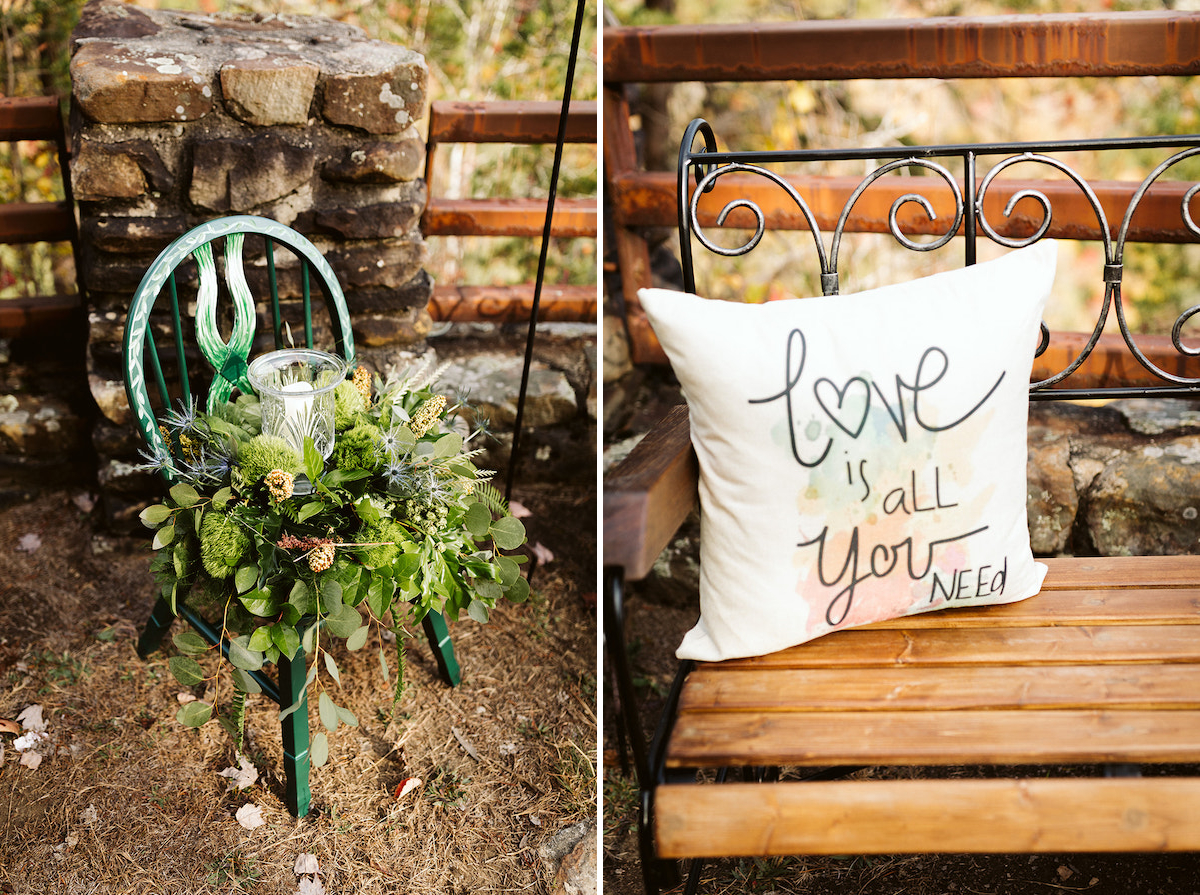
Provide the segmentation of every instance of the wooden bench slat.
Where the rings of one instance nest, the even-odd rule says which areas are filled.
[[[541,237],[544,227],[547,203],[546,199],[504,198],[482,198],[450,199],[430,197],[422,219],[422,232],[427,236],[496,236]],[[595,199],[557,198],[555,206],[551,235],[558,237],[595,237],[597,233],[597,208]]]
[[[708,767],[758,765],[834,766],[839,765],[908,765],[1200,762],[1200,711],[1132,710],[1051,710],[773,713],[769,712],[689,713],[678,718],[668,744],[667,767]]]
[[[680,713],[701,712],[771,711],[790,712],[858,710],[869,711],[954,710],[966,709],[1127,708],[1200,709],[1200,665],[1136,665],[1040,667],[1033,670],[1008,666],[957,668],[951,673],[938,667],[752,670],[737,671],[705,665],[697,667],[689,676],[679,704]]]
[[[620,465],[619,472],[604,481],[604,563],[622,568],[627,579],[636,580],[647,575],[663,548],[696,504],[697,461],[691,446],[689,417],[686,406],[678,405],[671,409]]]
[[[62,136],[63,125],[58,98],[53,96],[36,96],[32,97],[0,97],[0,141],[47,140],[52,141]]]
[[[907,780],[846,781],[778,784],[666,785],[657,789],[655,816],[658,851],[664,857],[763,856],[797,854],[995,853],[1014,852],[1172,851],[1200,849],[1200,778],[1137,779]]]
[[[721,664],[730,668],[866,667],[870,666],[1006,664],[1021,665],[1054,665],[1087,663],[1200,662],[1200,628],[1190,625],[1083,626],[1071,625],[1056,627],[972,628],[968,631],[940,628],[861,628],[835,632],[798,646],[762,656],[728,660]]]
[[[1176,555],[1170,556],[1086,557],[1062,557],[1043,560],[1050,569],[1043,590],[1078,588],[1107,589],[1117,586],[1124,588],[1137,587],[1153,587],[1200,586],[1200,555]]]

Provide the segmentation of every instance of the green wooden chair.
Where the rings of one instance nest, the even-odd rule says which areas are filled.
[[[350,320],[344,296],[330,265],[307,238],[276,221],[254,216],[234,216],[211,221],[186,232],[165,249],[149,267],[133,299],[127,319],[123,348],[126,391],[138,431],[151,449],[166,449],[157,417],[179,401],[202,403],[209,410],[237,390],[251,391],[247,375],[250,353],[285,347],[285,310],[300,318],[289,322],[293,334],[303,333],[305,347],[314,348],[314,317],[310,286],[315,279],[323,294],[335,351],[353,366],[355,355]],[[282,721],[287,806],[296,817],[305,816],[310,805],[307,701]],[[306,665],[303,650],[290,660],[280,657],[276,682],[260,672],[251,673],[263,692],[282,707],[292,706],[305,690]],[[461,675],[443,615],[430,611],[422,621],[442,679],[451,686],[458,685]],[[255,336],[259,318],[242,254],[247,234],[265,239],[265,281],[254,286],[271,297],[262,319],[271,332]],[[176,616],[166,599],[159,597],[136,648],[143,659],[158,648]],[[228,659],[228,646],[216,628],[180,600],[179,615]],[[230,333],[227,341],[220,333],[218,247],[223,241],[223,277],[230,306],[226,318]],[[300,301],[280,301],[280,279],[299,273]],[[194,283],[194,320],[187,320],[180,294]],[[298,263],[276,269],[276,250],[290,251]],[[213,371],[211,378],[198,375],[197,352]],[[263,272],[252,268],[250,276],[260,279]]]

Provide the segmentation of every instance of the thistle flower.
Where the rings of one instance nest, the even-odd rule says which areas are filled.
[[[268,473],[264,479],[272,499],[277,503],[287,499],[292,495],[294,486],[294,475],[279,468]]]
[[[445,396],[436,395],[422,402],[416,410],[409,425],[410,430],[419,438],[426,434],[438,420],[447,403]]]

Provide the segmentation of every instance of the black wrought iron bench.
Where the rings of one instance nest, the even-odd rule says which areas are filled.
[[[686,407],[674,409],[604,481],[605,639],[640,790],[640,846],[647,892],[671,877],[670,859],[800,854],[1192,851],[1200,845],[1200,556],[1051,556],[1041,593],[1017,603],[916,614],[841,630],[764,655],[682,662],[652,743],[643,744],[632,672],[626,651],[625,586],[644,578],[695,505],[699,473]],[[1200,135],[1132,140],[791,152],[718,151],[711,127],[696,120],[683,137],[678,171],[680,247],[686,290],[694,293],[693,243],[729,256],[752,251],[766,228],[793,228],[812,252],[825,296],[844,291],[838,251],[844,234],[880,219],[899,246],[937,253],[947,269],[975,264],[981,255],[1050,239],[1093,240],[1103,249],[1090,274],[1104,295],[1092,331],[1075,338],[1043,328],[1028,392],[1031,402],[1200,397],[1200,351],[1187,323],[1200,305],[1180,313],[1169,336],[1148,337],[1131,331],[1123,298],[1125,248],[1132,242],[1200,243]],[[1100,182],[1080,173],[1081,159],[1115,153],[1154,159],[1132,183]],[[828,161],[858,159],[871,173],[848,181],[817,180],[809,173]],[[934,378],[896,376],[891,425],[914,419],[896,410]],[[801,377],[798,347],[779,370],[784,397]],[[839,380],[824,392],[837,412],[852,392],[850,380]],[[889,773],[886,768],[964,768],[956,775]],[[741,236],[718,238],[716,223],[745,229]],[[858,411],[833,422],[853,436]],[[972,768],[1015,767],[1001,774]]]

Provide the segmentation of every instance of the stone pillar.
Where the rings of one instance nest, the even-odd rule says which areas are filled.
[[[424,113],[427,71],[423,57],[411,50],[370,39],[358,28],[327,19],[281,15],[223,16],[144,9],[113,0],[94,0],[85,7],[73,38],[72,180],[79,208],[84,258],[81,274],[89,294],[88,374],[91,392],[104,416],[93,437],[101,460],[100,479],[113,518],[132,517],[142,505],[147,476],[130,472],[137,448],[123,391],[120,344],[126,310],[144,271],[162,248],[188,228],[222,215],[246,213],[271,217],[304,233],[326,254],[344,289],[354,324],[356,343],[368,364],[382,369],[390,355],[422,341],[431,324],[425,309],[432,291],[418,225],[425,203],[424,146],[414,126]]]

